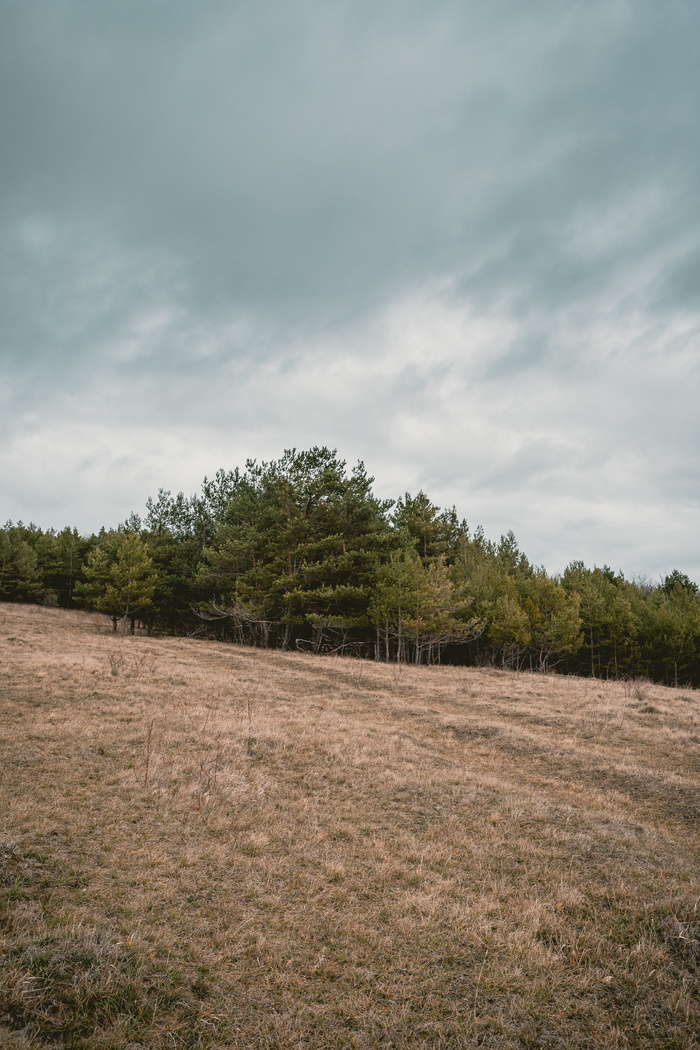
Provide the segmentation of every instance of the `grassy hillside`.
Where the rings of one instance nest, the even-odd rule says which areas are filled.
[[[22,606],[0,605],[1,732],[0,777],[0,1045],[14,1048],[243,1047],[647,1047],[686,1048],[700,1046],[699,721],[698,693],[655,686],[458,668],[403,668],[181,639],[120,638],[100,616]]]

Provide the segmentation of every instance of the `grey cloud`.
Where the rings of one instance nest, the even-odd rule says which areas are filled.
[[[231,455],[250,438],[245,454],[276,455],[284,444],[349,442],[373,471],[373,448],[380,450],[385,476],[488,511],[488,504],[537,523],[526,507],[569,499],[600,470],[610,488],[627,451],[651,436],[639,482],[651,497],[688,501],[695,476],[697,369],[700,181],[698,138],[700,9],[695,2],[516,0],[356,3],[152,0],[99,4],[85,0],[21,0],[0,7],[0,357],[1,432],[13,448],[37,449],[25,436],[65,424],[111,428],[128,459],[109,459],[122,493],[127,472],[141,470],[129,435],[146,419],[178,449],[200,439]],[[408,310],[398,337],[381,327],[398,303],[433,300],[459,334],[425,335],[423,352],[407,353],[415,318]],[[422,421],[427,446],[395,437],[410,431],[409,417]],[[369,374],[371,388],[354,393],[352,371]],[[154,480],[164,461],[153,458],[142,477]],[[567,452],[582,439],[591,443],[585,456]],[[478,325],[509,322],[486,337]],[[95,477],[78,463],[75,478]],[[565,533],[568,511],[554,515]]]
[[[558,299],[576,293],[582,276],[569,262],[558,236],[573,207],[594,206],[657,175],[664,157],[677,157],[681,129],[690,127],[693,100],[688,98],[691,23],[681,35],[677,22],[621,5],[597,4],[562,15],[559,5],[543,4],[523,16],[521,4],[389,6],[385,9],[312,4],[242,6],[163,4],[156,10],[63,3],[45,20],[30,1],[20,27],[23,46],[8,67],[9,135],[15,145],[4,178],[16,203],[112,221],[116,243],[166,250],[187,266],[192,292],[200,301],[264,306],[292,317],[325,317],[376,304],[411,280],[469,269],[473,256],[505,236],[513,242],[500,267],[485,275],[486,290],[522,285],[524,295]],[[675,19],[689,23],[688,6],[679,6]]]

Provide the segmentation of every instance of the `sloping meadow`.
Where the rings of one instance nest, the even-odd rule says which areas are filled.
[[[700,711],[697,692],[651,685],[447,667],[413,668],[183,639],[114,636],[101,616],[5,604],[0,607],[1,738],[0,771],[0,1045],[19,1048],[233,1047],[695,1047],[699,1045],[700,895],[698,853]]]

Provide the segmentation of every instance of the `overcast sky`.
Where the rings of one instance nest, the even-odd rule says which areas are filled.
[[[329,445],[351,464],[363,458],[382,497],[423,490],[496,538],[511,527],[530,559],[558,572],[574,557],[656,579],[676,567],[700,580],[700,4],[695,0],[283,0],[0,0],[0,517],[91,531],[121,521],[161,487],[193,493],[207,473],[317,444]]]

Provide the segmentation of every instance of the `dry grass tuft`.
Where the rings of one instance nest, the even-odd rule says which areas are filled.
[[[617,683],[459,668],[397,668],[305,654],[255,651],[208,642],[111,636],[108,622],[94,615],[6,604],[0,611],[3,724],[0,782],[4,818],[0,838],[0,1045],[17,1048],[231,1047],[302,1048],[449,1047],[698,1047],[700,936],[697,817],[700,810],[698,694],[641,682]]]
[[[52,1046],[122,1048],[128,1045],[141,1045],[147,1033],[153,1046],[166,1039],[183,1046],[209,1046],[211,1030],[206,1024],[196,992],[172,966],[158,971],[147,956],[99,925],[69,925],[65,902],[79,882],[53,869],[41,855],[24,854],[17,846],[5,843],[0,845],[0,925],[4,938],[0,992],[0,1036],[3,1046],[48,1047]]]

